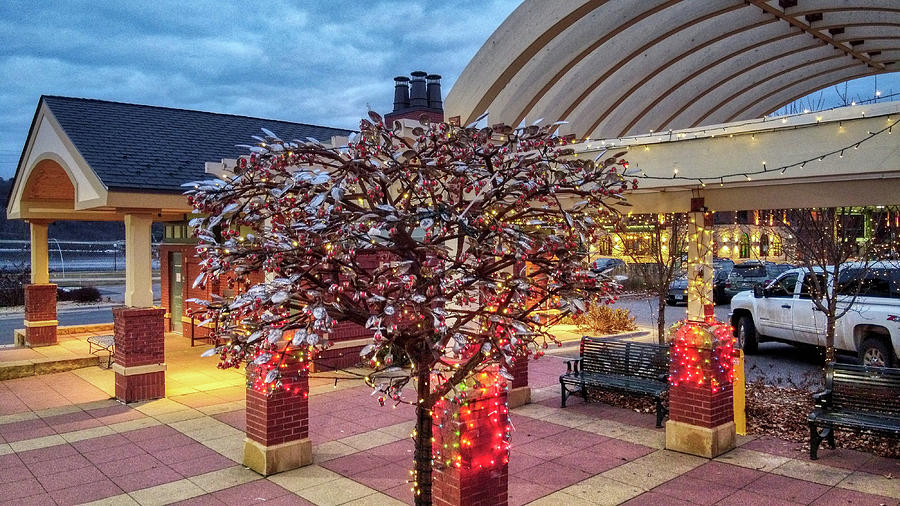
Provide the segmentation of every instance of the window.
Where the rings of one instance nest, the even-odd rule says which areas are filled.
[[[744,233],[740,235],[739,246],[739,258],[750,258],[750,239],[748,233]]]
[[[770,251],[771,256],[782,256],[783,253],[782,248],[782,239],[777,235],[773,235],[771,238]]]
[[[879,297],[884,298],[897,297],[897,288],[895,280],[892,280],[892,270],[886,269],[874,269],[867,271],[860,269],[851,269],[841,273],[839,288],[841,294],[851,296],[857,295],[868,297]]]
[[[596,253],[600,255],[612,255],[612,239],[608,234],[599,238],[595,243]]]
[[[799,275],[796,273],[791,273],[786,275],[775,282],[773,284],[769,289],[769,297],[789,297],[787,298],[793,297],[795,288]]]
[[[811,299],[815,295],[817,299],[821,298],[820,291],[825,290],[826,288],[825,279],[824,275],[820,273],[816,273],[815,276],[818,282],[818,287],[813,282],[813,276],[807,272],[802,283],[800,297],[802,299]]]
[[[769,236],[766,234],[761,234],[759,244],[760,252],[760,256],[764,257],[769,255]]]

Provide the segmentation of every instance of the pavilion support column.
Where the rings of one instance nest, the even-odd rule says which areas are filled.
[[[25,345],[32,347],[52,345],[57,343],[57,285],[49,283],[49,260],[48,229],[50,221],[40,220],[30,220],[31,278],[31,283],[25,286]]]
[[[244,445],[243,464],[261,475],[266,476],[312,464],[312,444],[309,438],[308,381],[308,362],[287,356],[280,370],[282,386],[271,391],[272,385],[264,382],[264,378],[273,365],[247,366],[248,386],[246,392],[246,436]]]
[[[126,264],[125,307],[114,308],[115,359],[114,363],[116,399],[128,403],[165,397],[164,309],[153,307],[152,281],[151,236],[152,215],[125,214]]]
[[[523,354],[515,357],[513,366],[510,372],[513,377],[508,395],[508,403],[510,410],[531,403],[531,398],[532,390],[528,383],[529,382],[528,373],[529,357]]]
[[[706,211],[703,198],[692,198],[688,239],[688,320],[682,323],[668,338],[671,348],[669,403],[669,419],[666,425],[666,448],[684,453],[713,458],[734,448],[736,435],[733,413],[732,364],[733,338],[730,326],[715,321],[712,288],[714,275],[713,260],[713,225],[711,216]]]

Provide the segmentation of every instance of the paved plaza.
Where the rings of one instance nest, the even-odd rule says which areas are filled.
[[[315,373],[310,380],[310,436],[315,447],[312,466],[264,478],[242,466],[244,387],[243,371],[216,369],[215,360],[198,358],[204,347],[188,348],[185,340],[171,334],[167,339],[167,398],[124,406],[113,399],[113,371],[96,367],[3,381],[0,388],[0,502],[19,504],[194,504],[409,504],[413,500],[406,481],[412,466],[412,407],[379,407],[366,387],[351,379],[335,381],[335,373]],[[564,366],[558,357],[548,355],[529,366],[534,403],[512,411],[513,443],[510,463],[509,504],[573,505],[590,504],[900,504],[900,461],[844,449],[820,451],[820,461],[810,462],[801,445],[764,437],[739,437],[739,447],[714,461],[664,450],[664,430],[654,428],[655,415],[598,404],[583,405],[575,398],[567,409],[559,409],[558,375]]]

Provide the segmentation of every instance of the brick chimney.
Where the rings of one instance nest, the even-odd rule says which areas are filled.
[[[441,76],[436,74],[429,74],[423,71],[415,71],[410,74],[411,78],[406,76],[399,76],[394,78],[395,83],[394,96],[394,107],[392,112],[385,115],[385,124],[390,126],[395,121],[401,119],[419,120],[424,114],[431,122],[440,122],[444,120],[440,82]]]

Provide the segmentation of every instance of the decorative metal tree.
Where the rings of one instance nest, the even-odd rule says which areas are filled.
[[[314,140],[287,142],[266,130],[226,180],[198,181],[188,193],[199,217],[191,221],[199,239],[203,270],[195,285],[215,278],[238,287],[238,295],[221,308],[206,302],[208,318],[218,321],[217,334],[226,343],[207,353],[221,355],[221,368],[252,362],[260,372],[251,384],[269,391],[292,387],[281,371],[286,362],[306,359],[329,346],[328,333],[337,322],[351,321],[371,329],[374,340],[360,353],[371,360],[372,372],[366,378],[382,402],[413,402],[417,408],[414,486],[417,504],[431,503],[432,451],[432,410],[438,401],[451,403],[478,373],[498,365],[504,378],[515,357],[539,356],[555,339],[547,328],[568,313],[583,311],[588,303],[609,299],[618,286],[587,269],[587,246],[602,229],[596,225],[625,203],[621,192],[634,183],[625,180],[621,152],[602,161],[578,158],[553,132],[556,126],[462,128],[443,123],[424,123],[404,136],[384,125],[381,116],[371,112],[347,147],[329,148]],[[536,312],[550,302],[560,311],[552,318],[538,318]],[[412,397],[402,390],[412,381]]]

